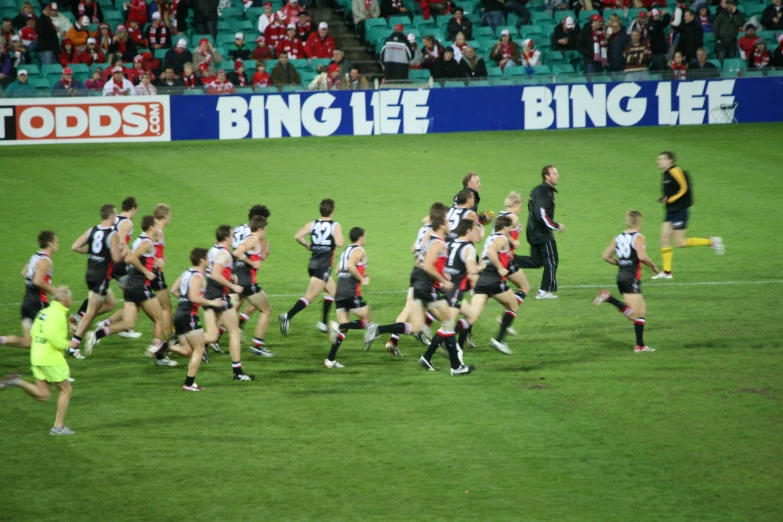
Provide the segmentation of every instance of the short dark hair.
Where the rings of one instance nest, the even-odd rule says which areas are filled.
[[[50,244],[54,242],[56,235],[53,231],[48,230],[44,230],[40,232],[40,233],[37,239],[40,248],[46,248]]]
[[[455,13],[458,11],[462,12],[464,15],[464,9],[461,7],[457,6],[454,10],[454,14]]]
[[[550,164],[543,167],[541,173],[542,180],[545,179],[548,174],[550,169],[554,168],[554,166]]]
[[[464,176],[462,181],[463,187],[467,187],[471,180],[474,176],[477,176],[477,173],[473,172],[471,172]]]
[[[128,197],[123,200],[122,205],[121,204],[122,211],[130,211],[138,207],[137,200],[133,197]]]
[[[672,161],[676,161],[676,157],[674,152],[670,151],[664,151],[660,153],[660,155],[665,156],[670,160]]]
[[[255,205],[250,208],[248,215],[248,220],[252,220],[256,216],[262,216],[268,219],[271,215],[270,209],[264,205]]]
[[[475,221],[468,219],[461,219],[455,231],[458,237],[464,236],[473,229],[475,225]]]
[[[107,219],[116,213],[116,207],[111,204],[106,204],[101,207],[100,211],[101,219],[103,220]]]
[[[353,227],[350,231],[349,236],[352,243],[357,241],[362,237],[365,235],[365,230],[363,228],[359,227]]]
[[[461,205],[466,203],[473,195],[469,190],[466,189],[459,192],[456,197],[456,201],[458,205]]]
[[[499,216],[495,221],[495,230],[500,230],[504,228],[512,226],[513,222],[511,217],[507,215]]]
[[[285,50],[280,50],[278,54],[278,58],[283,55],[288,55],[288,52]]]
[[[441,202],[436,202],[432,204],[430,209],[429,216],[431,220],[437,215],[445,215],[448,211],[448,207]]]
[[[141,223],[141,227],[143,231],[146,231],[155,226],[156,222],[156,220],[154,216],[151,215],[147,215],[142,218]]]
[[[334,212],[335,206],[335,201],[329,198],[325,198],[327,199],[322,200],[320,204],[320,213],[321,217],[326,217],[330,215]]]
[[[232,230],[230,226],[224,224],[219,226],[216,230],[216,238],[217,242],[221,242],[232,235]]]
[[[190,261],[193,266],[197,266],[202,260],[207,258],[208,254],[207,249],[197,247],[192,250],[190,254]]]
[[[445,215],[440,214],[435,216],[431,217],[431,226],[433,230],[436,230],[446,224],[446,219]]]
[[[259,215],[253,217],[250,221],[249,225],[251,232],[255,232],[260,228],[266,228],[267,224],[267,220],[266,217]]]
[[[168,66],[164,68],[164,71],[172,70],[170,71],[174,72],[174,68],[170,66]]]

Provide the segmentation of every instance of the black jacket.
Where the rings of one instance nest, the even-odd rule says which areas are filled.
[[[475,69],[470,66],[467,59],[464,55],[459,65],[461,76],[471,79],[486,78],[488,74],[485,62],[480,56],[476,56],[476,64]]]
[[[696,57],[696,51],[703,46],[703,30],[699,22],[695,20],[690,23],[682,23],[679,28],[680,36],[676,49],[682,53],[686,61],[693,61]]]
[[[135,57],[138,53],[138,49],[136,43],[132,38],[128,38],[125,43],[125,51],[122,55],[124,62],[132,62]],[[109,53],[113,54],[118,52],[119,48],[119,44],[114,43],[109,46]]]
[[[770,5],[766,7],[762,14],[761,23],[766,30],[779,30],[783,29],[783,10],[777,24],[772,20],[777,16],[777,12],[774,5]]]
[[[773,67],[783,67],[783,53],[780,46],[776,47],[771,53],[771,58],[770,65]]]
[[[588,62],[592,62],[594,55],[594,44],[591,24],[587,23],[582,28],[578,37],[578,50]]]
[[[457,79],[461,77],[459,64],[452,58],[449,62],[445,61],[442,54],[434,61],[431,71],[433,78],[437,80],[448,79]]]
[[[36,52],[51,51],[55,53],[59,53],[60,49],[57,30],[53,24],[51,18],[45,15],[41,15],[36,22],[37,41]]]
[[[573,31],[566,31],[562,23],[555,27],[551,40],[552,47],[557,50],[563,51],[568,50],[577,50],[578,39],[580,34],[578,23]],[[564,46],[557,42],[563,38],[568,38],[568,43]]]
[[[460,24],[453,16],[448,22],[447,31],[447,40],[454,41],[456,38],[457,33],[462,32],[464,35],[466,40],[472,40],[472,22],[463,16]]]
[[[626,65],[625,50],[631,40],[624,27],[621,27],[620,32],[609,37],[607,53],[609,62],[609,67],[611,71],[623,71]]]
[[[217,21],[218,19],[217,9],[219,4],[219,0],[196,0],[188,6],[194,10],[194,15],[193,20],[195,23],[211,21]]]
[[[505,3],[498,0],[481,0],[481,3],[486,11],[491,12],[499,11],[503,11],[505,7]]]
[[[668,13],[661,16],[660,21],[650,20],[648,24],[648,36],[650,44],[650,50],[653,55],[663,55],[667,53],[668,47],[668,32],[666,29],[671,21],[671,17]]]
[[[553,231],[559,230],[559,223],[554,221],[555,207],[555,203],[554,194],[557,190],[545,182],[531,190],[528,206],[529,213],[526,230],[527,239],[528,243],[532,245],[544,243],[553,239]]]
[[[693,60],[689,65],[688,70],[688,78],[692,77],[693,79],[710,78],[718,78],[720,75],[718,70],[715,65],[709,62],[705,62],[704,67],[700,66],[697,60]]]
[[[186,50],[180,54],[176,52],[175,48],[171,48],[165,55],[163,69],[172,67],[176,75],[181,76],[183,73],[183,67],[185,63],[194,61],[193,60],[191,51]]]

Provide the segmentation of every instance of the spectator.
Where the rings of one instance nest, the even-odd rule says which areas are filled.
[[[434,61],[432,68],[432,75],[435,80],[457,79],[461,77],[459,64],[454,59],[453,47],[445,47],[443,53]]]
[[[408,41],[413,54],[413,56],[409,63],[410,69],[421,69],[423,64],[424,60],[421,49],[416,42],[415,34],[409,33],[407,36]]]
[[[277,15],[273,12],[272,8],[273,6],[271,2],[265,2],[263,6],[264,12],[259,18],[257,26],[259,33],[263,35],[268,26],[276,19]]]
[[[198,71],[199,81],[202,86],[206,86],[217,78],[217,74],[210,74],[209,66],[206,62],[202,62],[198,67]]]
[[[630,22],[629,26],[626,33],[630,36],[633,30],[638,30],[640,33],[641,41],[646,42],[648,27],[648,17],[646,11],[643,10],[638,13],[636,18]]]
[[[751,54],[755,51],[756,43],[760,38],[756,35],[756,30],[754,24],[748,23],[745,28],[745,32],[743,37],[739,38],[737,46],[740,54],[740,58],[747,61]]]
[[[138,49],[136,43],[131,39],[129,37],[126,27],[120,24],[117,28],[117,33],[113,38],[112,44],[109,50],[110,54],[119,54],[123,57],[123,62],[131,62],[136,55],[138,55]]]
[[[422,13],[424,20],[429,20],[432,14],[439,16],[445,15],[451,13],[451,0],[419,0],[419,6],[422,11]]]
[[[624,57],[625,57],[625,81],[642,81],[649,80],[649,75],[648,71],[651,58],[651,52],[641,37],[641,33],[638,29],[634,29],[631,33],[630,42],[626,45]]]
[[[462,33],[467,41],[472,39],[472,25],[471,21],[464,17],[464,11],[462,7],[456,7],[454,11],[454,16],[449,21],[447,27],[447,39],[450,41],[455,41],[458,33]]]
[[[161,89],[161,94],[176,93],[175,91],[179,91],[184,84],[181,80],[177,79],[174,69],[171,67],[167,67],[158,79],[157,83],[157,87]]]
[[[354,67],[351,61],[345,58],[345,54],[342,50],[336,49],[334,52],[333,58],[331,63],[336,63],[340,67],[341,77],[344,77]],[[319,72],[322,72],[320,68],[319,67]]]
[[[11,38],[11,46],[7,53],[0,53],[0,85],[6,85],[12,81],[16,76],[16,71],[20,68],[24,68],[25,64],[33,63],[29,52],[25,47],[21,45],[21,40],[18,34]]]
[[[28,19],[32,18],[34,22],[37,21],[37,17],[34,12],[33,5],[29,1],[25,1],[22,5],[17,16],[13,18],[12,25],[16,30],[20,30],[28,25]]]
[[[37,23],[34,17],[30,16],[27,20],[27,25],[20,30],[18,35],[21,39],[21,44],[30,51],[35,51],[37,46],[37,33],[35,28]]]
[[[487,25],[492,28],[493,32],[497,35],[497,28],[504,24],[503,11],[505,4],[505,0],[480,0],[484,8],[484,18]]]
[[[233,94],[236,92],[233,84],[229,81],[227,79],[225,71],[221,69],[222,70],[217,71],[217,76],[207,86],[207,93],[220,95],[227,94]]]
[[[186,90],[197,89],[201,87],[200,78],[195,74],[194,69],[193,63],[189,62],[184,63],[182,72],[181,79]]]
[[[765,40],[761,39],[756,42],[756,49],[748,56],[748,67],[752,70],[767,70],[770,64],[771,58],[770,52],[766,48],[766,44]]]
[[[36,24],[36,30],[38,37],[36,47],[36,51],[40,60],[43,65],[54,64],[56,56],[58,55],[60,50],[58,34],[58,30],[51,16],[52,13],[57,14],[57,4],[51,4],[39,18]]]
[[[469,80],[480,80],[488,77],[485,61],[480,56],[476,55],[475,50],[469,46],[464,49],[463,57],[459,64],[461,76],[465,77]]]
[[[151,17],[152,22],[147,28],[145,35],[147,41],[150,49],[154,50],[161,49],[169,49],[171,46],[171,37],[169,27],[162,22],[160,12],[154,12]]]
[[[266,44],[266,40],[264,36],[258,36],[257,41],[257,46],[254,50],[252,54],[252,59],[259,60],[264,60],[273,59],[274,57],[273,49]]]
[[[265,88],[270,86],[271,82],[270,76],[266,69],[266,63],[261,60],[257,60],[256,65],[256,71],[253,76],[251,80],[252,86],[254,90],[258,90],[260,88]]]
[[[110,80],[113,73],[112,72],[113,68],[118,67],[123,69],[123,73],[126,78],[129,70],[123,66],[123,59],[121,55],[110,56],[109,65],[104,71],[103,78],[104,84]]]
[[[443,47],[440,43],[436,41],[432,35],[425,35],[422,39],[422,47],[421,51],[423,58],[423,62],[422,66],[427,69],[431,69],[433,63],[443,52]]]
[[[133,40],[137,47],[146,48],[147,45],[145,41],[144,36],[140,27],[136,20],[131,20],[128,24],[127,28],[128,36],[129,40]]]
[[[298,14],[302,9],[299,4],[298,0],[289,0],[288,4],[284,4],[282,8],[278,11],[277,15],[282,21],[286,26],[293,25],[295,26],[298,21]]]
[[[111,46],[113,42],[114,35],[111,31],[109,25],[105,23],[101,23],[98,27],[98,33],[96,36],[97,45],[100,50],[104,55],[108,55]]]
[[[218,62],[222,62],[223,58],[208,39],[204,38],[200,40],[199,45],[196,51],[192,53],[194,68],[200,70],[200,66],[203,62],[207,64],[210,76],[215,76],[215,69],[214,64]]]
[[[516,26],[517,30],[522,26],[530,24],[531,16],[530,11],[525,6],[529,0],[506,0],[505,7],[505,12],[513,12],[517,15],[518,19]]]
[[[690,62],[696,58],[696,51],[703,46],[703,31],[700,23],[695,19],[694,12],[689,9],[685,9],[683,15],[683,22],[679,28],[680,37],[676,49],[682,53],[685,61]]]
[[[219,0],[194,0],[192,4],[188,4],[193,7],[194,13],[193,21],[196,25],[197,30],[199,34],[208,34],[212,35],[213,39],[217,37],[217,32],[218,12],[217,12]]]
[[[713,24],[714,18],[707,5],[701,3],[698,12],[698,21],[702,29],[703,33],[713,33]]]
[[[696,53],[696,59],[690,64],[689,68],[692,78],[715,78],[719,77],[719,73],[715,65],[707,61],[707,51],[703,48],[699,48]]]
[[[510,38],[510,31],[507,29],[502,29],[501,34],[500,41],[494,45],[490,53],[490,59],[496,62],[499,67],[505,71],[506,68],[515,66],[519,60],[520,56],[519,48]]]
[[[140,28],[144,26],[148,23],[146,0],[131,0],[123,4],[123,9],[127,11],[126,22],[129,26],[134,20]]]
[[[283,22],[280,18],[275,18],[272,22],[272,24],[267,27],[264,34],[267,44],[271,47],[276,49],[278,43],[286,38],[286,28]]]
[[[245,72],[244,63],[240,60],[235,60],[234,65],[234,71],[228,75],[228,80],[233,86],[238,87],[245,87],[249,85]]]
[[[151,83],[151,73],[147,71],[143,71],[140,82],[134,89],[134,94],[138,96],[153,96],[157,95],[157,90],[156,86]]]
[[[579,28],[573,17],[567,16],[554,28],[551,40],[551,43],[553,48],[562,52],[569,50],[577,50],[578,46]]]
[[[301,81],[300,75],[293,65],[289,61],[287,52],[285,51],[279,53],[279,58],[277,64],[273,67],[271,75],[272,84],[277,86],[292,85],[299,85]]]
[[[409,73],[409,64],[413,56],[413,52],[400,24],[394,26],[392,34],[386,40],[381,51],[381,60],[384,69],[385,81],[407,80]]]
[[[184,64],[192,62],[193,58],[192,53],[187,48],[187,40],[181,37],[174,48],[169,50],[164,57],[164,68],[172,68],[177,76],[182,75]]]
[[[111,69],[112,77],[105,84],[103,88],[103,96],[126,96],[131,95],[134,91],[134,86],[129,80],[125,78],[123,68],[121,67],[115,67]]]
[[[570,8],[570,4],[569,0],[545,0],[545,4],[544,6],[546,11],[551,14],[556,11],[566,10]]]
[[[249,60],[252,54],[251,50],[245,45],[245,35],[241,32],[237,32],[235,35],[235,40],[233,46],[228,51],[228,58],[233,61],[240,60]]]
[[[302,42],[297,35],[295,24],[288,24],[286,37],[278,42],[277,47],[277,54],[279,55],[284,51],[287,53],[290,60],[302,59],[305,58],[305,50]]]
[[[666,33],[666,29],[669,25],[671,21],[671,16],[662,8],[653,8],[651,11],[650,21],[648,25],[648,34],[650,49],[652,54],[651,61],[653,69],[658,70],[664,69],[666,62],[666,56],[668,49],[668,36]]]
[[[133,60],[132,68],[130,70],[126,70],[126,76],[134,85],[138,85],[141,81],[142,75],[147,72],[144,66],[144,59],[142,55],[137,55]]]
[[[64,68],[70,64],[74,64],[79,62],[78,58],[79,54],[70,39],[67,38],[62,41],[62,49],[58,57],[58,61]]]
[[[171,27],[173,35],[186,33],[188,30],[187,21],[188,13],[188,0],[173,0],[170,4],[169,18],[172,20]]]
[[[761,24],[767,30],[783,30],[783,0],[772,0],[772,4],[766,7],[762,13]]]
[[[327,22],[320,22],[318,26],[318,31],[311,34],[308,38],[306,43],[305,52],[307,58],[311,60],[315,58],[319,59],[332,58],[336,45],[333,37],[329,33],[329,28]]]
[[[85,86],[87,90],[102,91],[105,84],[102,78],[103,72],[102,68],[96,68],[93,72],[92,77],[86,81]]]
[[[679,51],[675,51],[673,60],[668,64],[673,73],[673,80],[685,80],[687,75],[686,72],[688,67],[687,63],[684,62],[682,53]]]
[[[352,12],[354,25],[358,34],[364,34],[364,28],[365,20],[369,18],[378,18],[380,15],[380,8],[377,0],[352,0]]]
[[[87,25],[91,23],[97,24],[103,21],[103,14],[100,5],[93,0],[72,0],[71,9],[75,19],[78,20],[83,16],[87,16],[89,21]]]
[[[541,52],[535,49],[533,40],[528,38],[522,41],[522,47],[520,53],[520,64],[525,68],[526,72],[531,76],[534,72],[533,66],[539,65],[541,56]]]
[[[458,33],[455,40],[454,44],[451,46],[454,52],[454,59],[458,64],[462,57],[462,52],[467,46],[466,38],[462,33]]]
[[[57,32],[58,38],[65,38],[72,25],[69,19],[60,12],[58,4],[53,2],[43,9],[42,14],[48,14]],[[36,28],[40,37],[40,32],[36,25]]]
[[[95,36],[89,32],[89,23],[90,25],[89,17],[85,15],[74,24],[68,31],[66,38],[70,40],[75,49],[79,54],[87,46],[87,39],[93,36]]]
[[[170,13],[171,8],[168,0],[151,0],[148,6],[148,12],[150,20],[155,13],[160,14],[162,23],[167,26],[170,26],[171,22],[171,18]]]
[[[713,25],[713,29],[716,39],[715,51],[718,58],[722,61],[728,58],[732,58],[736,57],[738,33],[745,21],[744,15],[738,11],[736,0],[725,0],[726,8],[720,11],[715,18]]]
[[[369,88],[369,84],[366,78],[362,75],[358,69],[352,68],[347,76],[341,80],[343,90],[365,90]]]
[[[582,29],[579,38],[579,49],[583,57],[586,73],[591,74],[602,72],[608,64],[608,45],[603,23],[603,18],[599,15],[595,14],[590,17],[590,23],[585,25]]]
[[[613,21],[607,31],[607,50],[609,71],[616,72],[625,71],[625,58],[624,54],[627,46],[630,41],[630,37],[622,26],[618,19]]]
[[[310,82],[309,87],[310,90],[340,90],[342,86],[340,78],[340,70],[338,64],[331,64],[326,71],[319,74]]]
[[[309,18],[307,11],[303,10],[298,12],[298,19],[296,23],[296,29],[297,35],[302,42],[307,42],[308,38],[313,32],[312,28],[312,24]]]
[[[403,15],[410,16],[407,8],[403,4],[402,0],[381,0],[381,16],[388,18],[388,17],[396,15]]]
[[[3,96],[9,98],[20,97],[25,97],[30,94],[35,90],[33,86],[28,83],[28,72],[24,69],[18,69],[16,80],[8,85],[3,92]]]

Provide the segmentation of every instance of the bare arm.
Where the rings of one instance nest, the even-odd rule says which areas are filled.
[[[181,277],[178,277],[174,283],[171,288],[171,292],[175,297],[180,298],[181,297],[180,288],[181,281]]]
[[[55,288],[46,282],[46,273],[51,267],[51,260],[44,258],[37,261],[35,272],[33,278],[33,283],[38,287],[50,294],[54,292]]]
[[[616,244],[615,240],[612,240],[605,250],[602,255],[602,259],[609,263],[609,264],[618,265],[618,261],[614,255],[615,250],[616,248]]]
[[[28,270],[29,263],[26,263],[24,266],[22,271],[21,272],[21,276],[24,280],[26,278],[27,268]]]
[[[311,232],[312,228],[312,222],[309,222],[301,229],[296,233],[294,238],[297,242],[308,250],[310,250],[311,246],[304,238]]]
[[[480,273],[486,266],[484,262],[478,264],[476,260],[475,248],[471,245],[464,248],[462,252],[463,256],[467,256],[467,259],[463,259],[465,262],[468,275],[476,275]]]
[[[151,280],[155,278],[155,274],[148,270],[143,265],[140,260],[140,256],[154,249],[154,247],[151,241],[144,241],[138,248],[127,257],[126,262],[134,267],[147,278],[145,279]],[[112,247],[113,252],[114,254],[114,247]]]
[[[355,279],[365,286],[369,284],[369,277],[360,273],[358,269],[357,264],[363,260],[365,256],[365,252],[363,250],[355,249],[354,250],[349,257],[347,264],[347,269]]]
[[[337,247],[342,247],[344,244],[344,239],[342,234],[341,227],[339,223],[335,223],[333,230],[333,236]]]
[[[427,251],[422,268],[425,272],[436,280],[441,283],[442,286],[448,290],[452,287],[450,280],[447,275],[438,273],[435,267],[435,262],[437,258],[442,252],[445,247],[439,242],[432,245]]]
[[[117,233],[113,233],[110,238],[110,249],[112,260],[116,263],[122,261],[125,257],[128,252],[128,247],[124,240],[120,241],[120,237]],[[149,244],[152,246],[152,243]]]
[[[499,257],[498,250],[508,243],[507,238],[503,237],[497,237],[489,246],[487,250],[487,255],[490,261],[495,267],[500,275],[504,276],[508,274],[508,270],[502,266]]]
[[[223,300],[221,299],[208,300],[203,297],[200,290],[199,285],[191,284],[188,291],[188,300],[193,303],[203,306],[212,306],[219,307],[223,305]],[[204,277],[199,274],[198,277]],[[177,284],[177,289],[179,286]],[[195,275],[192,277],[196,277]]]
[[[236,293],[242,293],[242,287],[224,278],[222,272],[226,266],[225,262],[227,253],[222,253],[214,263],[210,275],[213,280],[222,286],[232,289]]]
[[[72,245],[71,250],[78,253],[87,254],[89,251],[87,243],[89,234],[92,229],[89,229],[81,235]]]
[[[246,251],[259,243],[255,236],[250,236],[241,243],[234,252],[234,257],[238,260],[257,270],[260,266],[260,261],[253,261],[246,255]]]
[[[658,268],[654,262],[650,259],[646,252],[645,239],[643,235],[639,234],[634,238],[634,246],[636,250],[639,260],[644,264],[650,267],[654,271],[652,272],[658,273]]]

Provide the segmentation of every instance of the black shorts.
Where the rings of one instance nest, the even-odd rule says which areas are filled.
[[[37,299],[29,298],[25,298],[22,304],[21,309],[21,319],[23,320],[27,319],[34,320],[39,312],[49,305],[39,298]]]
[[[168,288],[165,280],[165,276],[163,272],[158,270],[154,270],[156,278],[151,281],[151,287],[156,291],[160,291],[165,290]]]
[[[119,262],[114,264],[112,272],[111,277],[116,280],[128,275],[127,263],[123,262]]]
[[[102,278],[100,279],[93,279],[95,280],[87,279],[86,282],[89,291],[104,297],[108,295],[111,279]]]
[[[223,305],[219,307],[204,306],[203,308],[206,310],[213,310],[215,313],[220,314],[226,311],[231,309],[233,305],[231,299],[229,295],[219,290],[217,290],[210,286],[208,286],[205,293],[204,298],[210,300],[219,299],[223,299]]]
[[[455,284],[451,290],[443,292],[443,295],[450,307],[454,308],[459,309],[461,308],[464,295],[464,290],[460,288],[461,284],[457,285]]]
[[[441,289],[434,286],[434,284],[430,281],[426,281],[419,279],[414,282],[413,289],[413,299],[422,303],[426,304],[442,300],[444,299]]]
[[[671,222],[674,230],[685,230],[687,227],[687,223],[689,215],[689,210],[686,206],[686,208],[674,211],[667,212],[663,222]]]
[[[618,291],[623,294],[641,294],[641,281],[633,274],[627,273],[629,274],[619,273],[617,279]]]
[[[332,267],[331,265],[314,266],[308,266],[308,273],[311,278],[319,279],[325,282],[328,281],[331,274]]]
[[[178,336],[183,335],[195,330],[203,329],[203,327],[200,318],[197,314],[193,314],[186,312],[176,311],[174,318],[174,323],[175,331]]]
[[[243,297],[248,297],[259,293],[261,289],[258,284],[251,281],[251,277],[249,273],[237,272],[237,284],[242,286],[243,290],[240,295]]]
[[[336,310],[343,310],[348,311],[363,308],[367,306],[366,302],[361,295],[347,298],[334,301]]]
[[[155,298],[155,294],[151,287],[147,285],[139,286],[126,287],[124,291],[124,301],[134,303],[138,305],[150,299]]]
[[[485,270],[480,276],[474,288],[474,294],[484,294],[490,297],[506,292],[508,288],[505,280],[496,273],[487,273]]]

